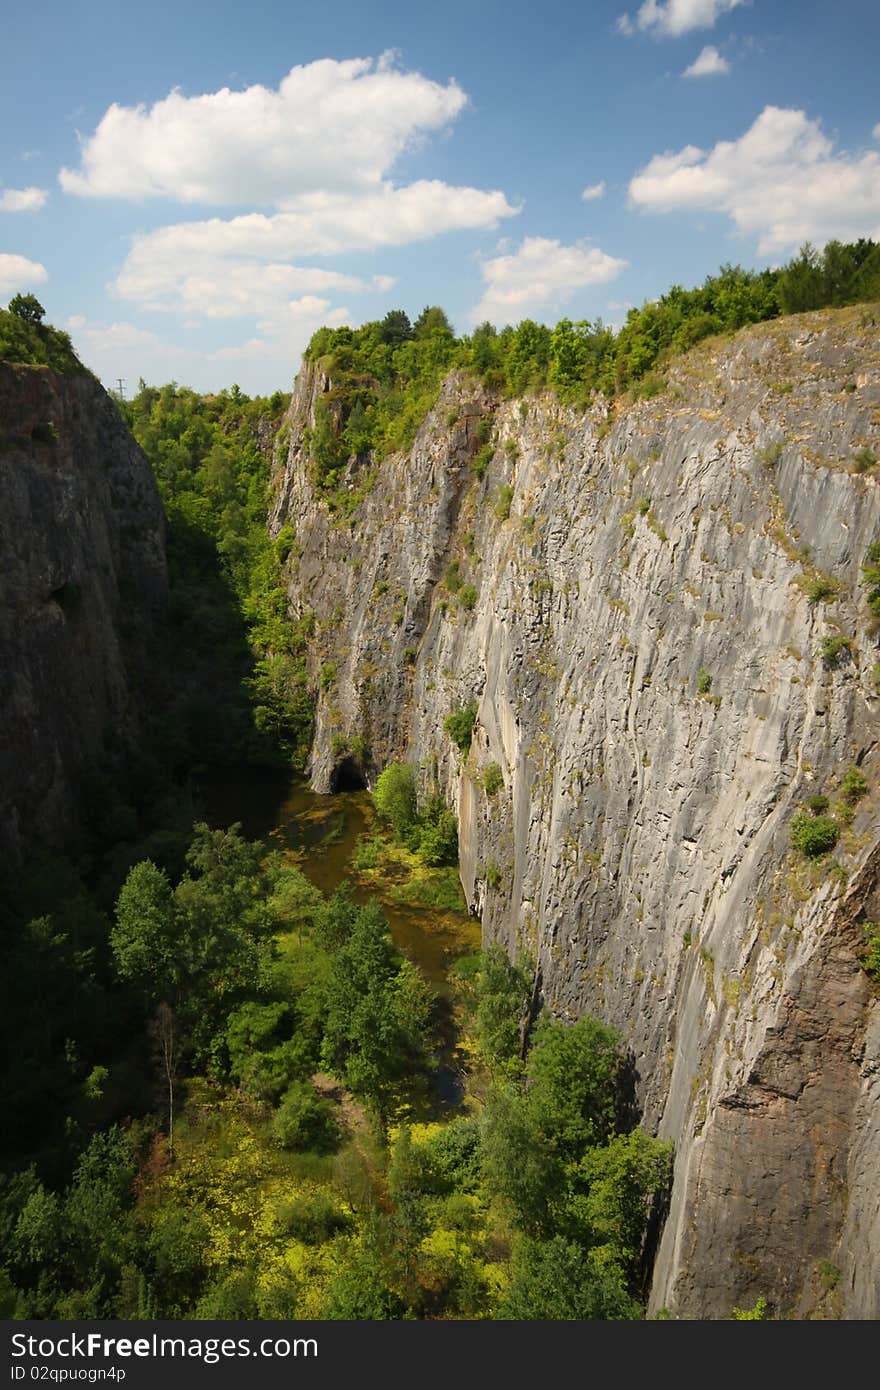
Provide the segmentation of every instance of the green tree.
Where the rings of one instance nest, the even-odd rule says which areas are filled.
[[[111,945],[117,970],[121,978],[134,981],[153,1000],[170,1000],[175,996],[183,963],[172,888],[165,872],[148,859],[135,865],[130,871],[117,899],[115,924],[111,932]]]
[[[373,794],[373,799],[380,814],[390,821],[397,837],[404,841],[417,823],[417,793],[414,769],[407,763],[391,763],[382,772],[377,779]]]
[[[558,1236],[544,1242],[523,1239],[518,1243],[514,1253],[512,1282],[499,1316],[511,1320],[632,1320],[642,1317],[642,1310],[613,1276],[595,1264],[588,1251]]]
[[[327,1016],[322,1052],[323,1064],[341,1076],[350,1089],[373,1103],[381,1120],[385,1123],[407,1093],[425,1079],[428,1068],[429,1029],[432,1007],[431,995],[418,973],[393,944],[378,904],[370,903],[359,909],[350,937],[335,955],[328,990]]]
[[[33,294],[17,294],[9,301],[8,311],[28,324],[37,325],[41,324],[45,314],[44,308]]]

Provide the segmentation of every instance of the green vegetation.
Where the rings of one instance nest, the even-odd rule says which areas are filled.
[[[868,606],[874,617],[880,617],[880,540],[874,542],[868,547],[862,568],[863,582],[867,589],[866,597]]]
[[[872,922],[864,922],[863,926],[865,941],[865,949],[861,964],[871,980],[875,985],[880,986],[880,925]]]
[[[706,668],[702,667],[697,671],[696,682],[696,687],[698,694],[705,695],[711,691],[712,681],[712,676]]]
[[[476,701],[471,701],[451,713],[444,719],[443,728],[458,747],[462,755],[466,757],[470,750],[474,727],[476,722],[478,706]]]
[[[486,766],[481,775],[481,784],[487,796],[492,798],[504,785],[504,779],[501,767],[497,762],[492,762]]]
[[[493,511],[496,518],[501,521],[506,521],[510,515],[511,505],[514,494],[514,489],[508,485],[503,485],[499,490],[493,505]]]
[[[313,700],[308,688],[304,654],[310,626],[308,619],[295,624],[289,617],[284,571],[297,541],[289,526],[272,542],[266,532],[270,456],[262,440],[274,438],[289,399],[281,393],[251,400],[235,386],[215,396],[202,396],[172,383],[157,389],[142,384],[132,401],[118,401],[123,416],[151,462],[168,515],[172,618],[168,667],[177,670],[182,703],[174,715],[177,756],[215,763],[242,761],[303,767],[311,739]],[[322,672],[322,688],[328,689],[336,675],[332,662]]]
[[[845,655],[851,650],[852,644],[851,639],[843,635],[825,636],[820,643],[819,653],[826,669],[838,669]]]
[[[859,767],[852,765],[847,770],[841,782],[841,795],[849,804],[854,804],[868,793],[868,782],[866,776]]]
[[[840,828],[835,818],[821,814],[810,814],[798,811],[792,819],[790,827],[790,838],[793,848],[809,859],[817,858],[833,849],[839,837]]]
[[[16,364],[49,367],[62,374],[85,374],[86,369],[76,355],[67,333],[44,323],[45,310],[33,294],[19,295],[11,299],[6,310],[0,310],[0,360]]]
[[[378,813],[390,822],[396,839],[428,866],[434,867],[457,862],[458,843],[456,817],[436,793],[419,802],[415,769],[409,764],[391,763],[378,777],[373,794]]]

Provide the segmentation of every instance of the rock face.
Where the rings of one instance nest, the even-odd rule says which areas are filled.
[[[319,791],[406,757],[438,784],[459,815],[462,884],[488,938],[536,961],[546,1003],[562,1018],[590,1011],[619,1028],[634,1058],[644,1125],[676,1142],[675,1186],[656,1261],[651,1305],[685,1317],[726,1316],[763,1294],[782,1315],[876,1317],[880,1311],[880,1009],[859,962],[865,920],[880,919],[880,703],[876,636],[860,568],[880,528],[880,487],[865,449],[880,453],[880,340],[872,312],[858,309],[780,320],[701,347],[673,367],[664,394],[619,409],[577,414],[549,397],[504,403],[453,373],[409,454],[387,458],[360,502],[354,464],[349,479],[354,508],[332,511],[310,484],[305,430],[327,379],[304,367],[290,408],[290,449],[278,485],[273,524],[296,530],[289,592],[295,608],[315,614],[314,671],[323,673],[311,777]],[[808,797],[826,794],[842,828],[833,863],[811,863],[789,848],[789,823]],[[446,716],[473,700],[478,704],[473,743],[465,760],[442,727]],[[475,479],[472,459],[489,424],[497,447],[484,478]],[[867,778],[868,794],[845,796],[843,777],[855,765]]]
[[[111,399],[90,375],[61,376],[48,369],[0,365],[0,698],[0,851],[15,858],[39,844],[56,845],[76,836],[82,776],[112,767],[135,742],[144,705],[140,685],[155,619],[164,607],[167,588],[164,515],[148,462],[127,431]]]

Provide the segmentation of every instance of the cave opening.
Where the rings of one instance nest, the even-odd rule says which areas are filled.
[[[334,768],[330,778],[330,792],[334,793],[365,790],[367,785],[363,771],[358,763],[354,758],[349,756],[342,759]]]

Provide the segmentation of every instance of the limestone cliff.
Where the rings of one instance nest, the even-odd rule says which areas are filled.
[[[672,367],[663,395],[581,415],[548,397],[506,402],[453,373],[409,454],[387,458],[361,499],[355,464],[348,477],[354,509],[331,511],[310,483],[305,431],[327,379],[304,367],[290,408],[290,448],[278,477],[273,526],[294,526],[291,602],[316,617],[313,663],[324,671],[312,765],[313,785],[324,790],[360,771],[367,781],[391,758],[408,758],[437,780],[459,815],[462,883],[485,934],[537,959],[546,1003],[565,1018],[590,1010],[619,1028],[633,1054],[646,1126],[676,1141],[675,1192],[656,1259],[652,1304],[685,1316],[724,1316],[763,1293],[779,1313],[864,1317],[880,1315],[880,1012],[858,960],[865,918],[880,918],[880,707],[877,642],[859,566],[880,530],[880,487],[865,449],[880,452],[880,341],[875,314],[862,308],[777,321],[701,347]],[[791,815],[812,795],[827,794],[845,824],[832,867],[817,868],[789,849]],[[465,761],[442,728],[446,715],[472,700],[479,704],[473,744]],[[472,459],[489,424],[497,447],[484,478],[475,478]],[[867,777],[868,795],[841,801],[842,778],[853,765]],[[487,794],[483,774],[496,763],[504,785]]]
[[[148,643],[167,589],[164,514],[148,462],[125,428],[111,399],[88,373],[62,377],[48,368],[14,367],[0,362],[0,720],[0,851],[15,857],[39,844],[57,845],[75,835],[81,810],[82,776],[111,768],[135,741],[144,706],[139,683],[149,658]]]

